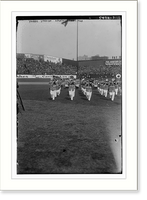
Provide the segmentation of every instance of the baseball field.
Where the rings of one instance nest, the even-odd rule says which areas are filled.
[[[93,91],[91,101],[88,101],[80,89],[76,89],[76,94],[73,101],[71,101],[68,95],[68,89],[62,88],[60,96],[53,101],[50,97],[48,79],[24,79],[18,79],[19,87],[19,92],[21,96],[25,110],[18,114],[19,122],[18,131],[17,154],[17,173],[20,174],[115,174],[122,173],[122,129],[121,131],[122,123],[121,124],[122,117],[122,108],[121,104],[122,100],[122,96],[117,95],[113,103],[109,98],[106,98],[98,93],[97,89],[93,88]]]

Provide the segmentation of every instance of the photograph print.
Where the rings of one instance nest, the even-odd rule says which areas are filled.
[[[16,139],[16,158],[15,162],[17,175],[28,175],[75,174],[123,174],[123,144],[122,140],[123,136],[122,127],[122,98],[123,94],[122,89],[122,15],[83,15],[58,16],[17,16],[16,19],[16,92],[16,111],[17,124]]]

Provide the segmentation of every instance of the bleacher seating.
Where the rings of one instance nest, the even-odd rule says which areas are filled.
[[[50,74],[50,75],[54,74],[59,75],[63,75],[76,74],[77,70],[76,66],[67,65],[65,64],[61,64],[49,62],[35,60],[31,58],[23,59],[19,59],[21,58],[17,59],[17,74],[22,74],[39,75]]]
[[[17,74],[21,74],[40,75],[46,75],[44,74],[51,75],[55,74],[58,75],[75,75],[77,72],[77,67],[75,66],[65,64],[48,62],[48,61],[46,62],[42,60],[39,61],[32,58],[17,58]],[[120,66],[79,66],[78,69],[78,73],[81,74],[103,74],[101,75],[108,74],[115,75],[119,73],[120,75],[122,72],[122,67]]]

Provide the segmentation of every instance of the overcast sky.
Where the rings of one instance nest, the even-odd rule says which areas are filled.
[[[50,22],[45,22],[37,21],[39,22],[19,21],[17,36],[17,53],[47,54],[48,55],[71,59],[76,59],[77,53],[77,22],[69,22],[66,27],[59,22],[52,21]],[[83,20],[83,22],[78,22],[78,56],[88,55],[89,56],[93,56],[98,54],[101,56],[121,56],[121,33],[120,20]]]

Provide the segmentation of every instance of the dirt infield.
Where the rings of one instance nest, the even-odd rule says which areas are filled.
[[[91,101],[89,102],[82,93],[80,89],[76,89],[76,95],[74,100],[70,101],[67,89],[62,89],[61,94],[55,101],[52,101],[49,95],[48,85],[43,84],[45,80],[38,84],[33,85],[31,84],[20,85],[19,89],[26,111],[19,115],[18,147],[17,151],[18,161],[18,174],[109,174],[120,173],[122,172],[121,149],[121,96],[116,97],[115,101],[113,102],[106,98],[100,95],[96,89],[94,89]]]

